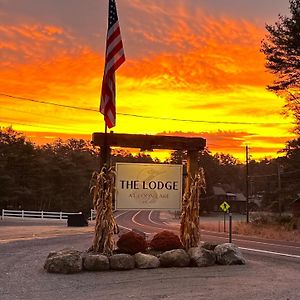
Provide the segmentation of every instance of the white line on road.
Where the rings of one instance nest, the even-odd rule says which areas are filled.
[[[129,231],[132,231],[132,229],[124,226],[122,225],[118,225],[118,227],[125,229]]]
[[[122,212],[114,217],[116,218],[116,219],[121,216],[129,212],[127,211],[123,212]]]
[[[132,218],[132,222],[138,225],[143,227],[147,227],[147,226],[136,221],[135,222],[135,218],[139,213],[143,212],[140,210],[135,214],[134,215]],[[145,234],[149,235],[152,233],[144,232]]]
[[[121,216],[130,212],[132,211],[127,210],[123,212],[122,212],[119,214],[115,216],[115,220],[116,219]],[[117,226],[130,231],[133,229],[131,228],[129,228],[125,226],[117,224],[119,225]]]
[[[250,248],[240,247],[239,248],[243,250],[261,253],[271,254],[276,255],[288,257],[295,258],[299,259],[300,257],[299,255],[296,255],[278,252],[263,250]],[[284,245],[275,244],[249,240],[233,239],[236,241],[247,242],[249,242],[273,246],[278,246],[292,248],[300,248],[296,246]],[[142,224],[136,221],[135,219],[138,214],[142,212],[143,211],[139,210],[133,215],[131,219],[134,224],[144,227],[149,227],[149,225]],[[148,216],[148,220],[152,223],[156,224],[157,225],[162,225],[152,220],[151,217],[152,211],[151,211]],[[131,229],[124,226],[120,225],[120,227],[128,230],[132,230]],[[165,230],[165,228],[161,228],[156,227],[155,230],[160,229]],[[213,232],[202,230],[208,233],[213,233]],[[215,236],[221,238],[225,238],[227,237],[223,237]],[[119,216],[124,214],[127,212],[120,214]],[[145,232],[148,235],[152,233],[149,233]]]
[[[234,241],[249,242],[259,244],[267,245],[272,246],[276,246],[288,248],[300,248],[299,246],[285,245],[281,244],[277,244],[265,242],[250,240],[246,239],[242,239],[236,238],[233,236]],[[205,233],[203,234],[206,235],[213,236],[221,238],[227,238],[227,236],[221,236],[215,235],[213,234],[218,232],[209,231],[201,229],[201,232]],[[210,234],[205,234],[206,233],[212,233]],[[239,235],[234,235],[237,236]]]
[[[300,258],[300,256],[299,255],[295,255],[283,253],[276,252],[264,250],[255,249],[249,248],[239,247],[240,249],[250,251],[263,253],[276,255],[289,257],[294,258]]]
[[[148,215],[148,219],[151,223],[161,226],[161,223],[158,223],[152,220],[151,216],[153,212],[153,211],[152,209]]]

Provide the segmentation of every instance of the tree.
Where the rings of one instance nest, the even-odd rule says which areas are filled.
[[[35,184],[34,178],[37,170],[35,167],[36,156],[34,145],[26,139],[24,135],[15,131],[10,127],[6,128],[0,129],[0,188],[1,192],[0,199],[0,206],[7,208],[11,206],[20,207],[27,207],[34,201],[33,188]]]
[[[229,165],[231,166],[239,164],[239,162],[236,158],[229,154],[220,153],[216,153],[214,156],[215,159],[217,159],[220,165],[228,166]]]
[[[176,150],[172,152],[171,153],[170,157],[167,161],[168,163],[175,164],[180,164],[184,163],[182,162],[187,160],[187,151],[180,150]]]
[[[296,132],[300,133],[300,0],[289,0],[291,16],[290,17],[279,15],[279,20],[273,25],[266,25],[267,32],[269,32],[264,40],[262,41],[261,50],[265,55],[267,60],[266,65],[267,69],[275,76],[274,82],[266,87],[271,91],[280,96],[286,99],[285,111],[287,115],[290,111],[295,118],[297,123]]]
[[[44,209],[49,209],[67,211],[79,211],[88,212],[92,205],[89,194],[89,185],[91,174],[97,169],[98,165],[97,157],[89,144],[83,140],[70,139],[66,141],[58,140],[50,144],[40,147],[41,156],[45,158],[45,168],[40,177],[41,189],[40,193],[44,201],[43,206]]]
[[[300,138],[286,142],[286,147],[281,151],[285,153],[286,153],[286,158],[291,161],[294,165],[299,167],[300,165]]]
[[[285,190],[287,195],[289,195],[294,199],[300,191],[300,153],[300,138],[298,138],[287,142],[285,148],[280,152],[285,153],[285,156],[277,159],[283,167],[283,171],[281,175],[282,186]]]
[[[53,143],[38,147],[26,139],[24,135],[15,131],[11,127],[0,129],[0,208],[8,209],[41,210],[48,210],[79,211],[88,212],[92,205],[89,193],[89,186],[91,175],[98,166],[98,153],[87,141],[71,139],[65,142],[58,140]]]

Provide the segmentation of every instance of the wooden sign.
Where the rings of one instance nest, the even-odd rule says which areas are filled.
[[[182,190],[182,165],[160,164],[121,163],[116,163],[116,209],[142,209],[161,210],[165,209],[176,210],[181,210]]]

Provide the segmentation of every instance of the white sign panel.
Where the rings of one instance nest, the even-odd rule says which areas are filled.
[[[123,163],[116,163],[116,209],[157,209],[161,210],[166,209],[178,210],[181,209],[182,193],[182,165],[158,164]]]

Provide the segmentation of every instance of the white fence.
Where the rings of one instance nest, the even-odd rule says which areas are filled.
[[[68,215],[77,214],[79,213],[58,212],[39,211],[35,211],[15,210],[7,210],[3,209],[2,212],[2,220],[6,217],[12,217],[25,219],[24,218],[44,219],[54,219],[63,220],[68,218]]]
[[[96,211],[93,209],[91,209],[90,218],[91,221],[96,219]]]

